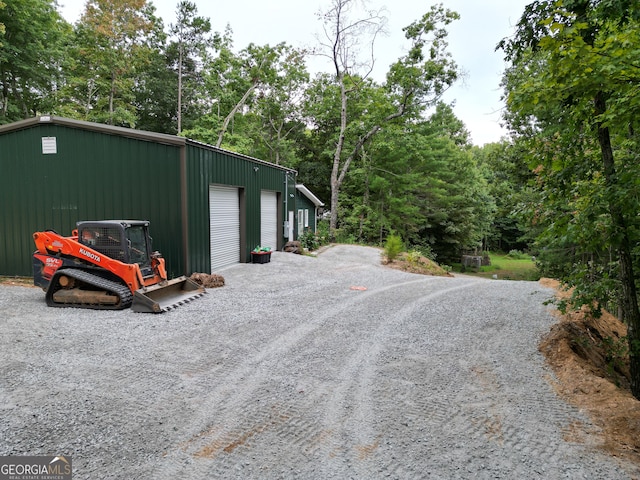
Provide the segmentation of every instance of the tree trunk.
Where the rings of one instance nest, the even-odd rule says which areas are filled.
[[[370,191],[370,170],[366,164],[366,154],[363,154],[363,158],[365,162],[365,172],[364,189],[362,205],[363,206],[363,210],[360,215],[359,228],[358,240],[362,241],[364,234],[364,226],[366,218],[366,212],[368,212],[369,205]]]
[[[109,98],[109,125],[113,125],[114,108],[115,86],[115,75],[112,75],[111,80],[111,88]]]
[[[613,236],[617,245],[619,268],[619,280],[621,284],[621,312],[628,329],[628,335],[630,362],[630,381],[632,394],[640,400],[640,351],[634,347],[640,343],[640,313],[634,276],[629,235],[623,210],[621,206],[609,195],[609,209],[614,230]],[[608,188],[612,191],[616,189],[617,179],[609,129],[598,122],[598,137],[602,156],[604,173]],[[606,100],[603,92],[599,92],[595,99],[595,112],[598,117],[606,112]]]
[[[177,119],[177,132],[178,136],[181,132],[182,126],[182,75],[183,53],[183,47],[182,40],[181,38],[179,46],[178,74],[178,90]]]
[[[340,175],[340,162],[344,143],[347,124],[347,93],[344,81],[344,77],[342,74],[339,78],[341,93],[341,120],[339,136],[334,155],[333,163],[330,181],[331,191],[331,210],[329,230],[330,241],[334,243],[336,236],[337,221],[338,215],[339,191],[341,185],[343,176]]]
[[[258,83],[259,82],[255,81],[245,93],[241,99],[235,106],[231,111],[225,118],[219,132],[218,139],[215,146],[220,148],[222,144],[224,135],[228,128],[229,124],[232,120],[241,107],[246,102],[250,95],[255,89]]]
[[[336,229],[338,213],[338,200],[339,188],[336,184],[332,178],[331,185],[331,209],[330,216],[329,235],[331,243],[336,241]]]

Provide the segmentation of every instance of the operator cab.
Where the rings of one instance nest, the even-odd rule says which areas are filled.
[[[151,239],[148,233],[149,221],[113,220],[110,221],[86,221],[77,223],[78,241],[83,244],[113,259],[130,264],[137,263],[144,277],[154,274],[151,265]]]

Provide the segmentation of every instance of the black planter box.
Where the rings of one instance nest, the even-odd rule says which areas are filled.
[[[252,263],[260,264],[269,263],[270,261],[271,256],[271,252],[253,252],[251,253],[252,259]]]

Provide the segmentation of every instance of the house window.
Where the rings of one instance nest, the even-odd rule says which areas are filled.
[[[298,234],[299,236],[303,234],[304,232],[304,210],[300,209],[298,211]]]

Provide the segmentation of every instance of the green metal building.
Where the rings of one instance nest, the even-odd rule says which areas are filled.
[[[231,264],[250,261],[250,253],[257,245],[280,249],[287,240],[297,238],[296,201],[301,201],[296,188],[296,171],[180,137],[49,116],[41,116],[0,127],[0,275],[31,276],[31,256],[35,248],[32,238],[33,232],[50,229],[69,236],[77,221],[85,220],[132,219],[149,220],[155,248],[165,256],[170,277],[197,272],[212,273]]]
[[[302,184],[296,184],[296,198],[297,220],[296,224],[298,235],[309,229],[315,233],[317,232],[317,226],[320,210],[325,204],[319,199],[306,187]]]

